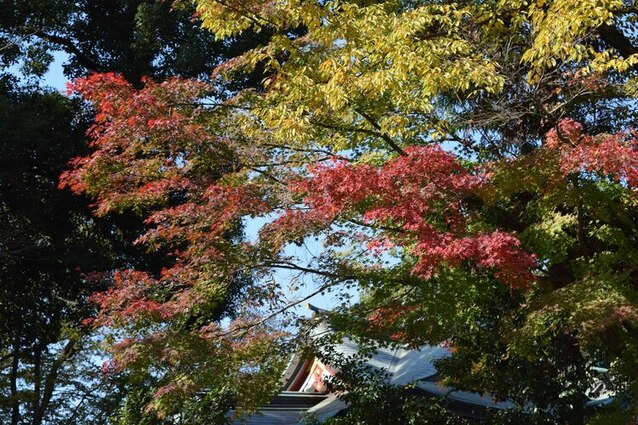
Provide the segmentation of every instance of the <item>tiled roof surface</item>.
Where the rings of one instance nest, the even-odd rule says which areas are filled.
[[[238,425],[242,424],[251,425],[295,425],[299,424],[303,415],[311,413],[320,419],[335,415],[340,410],[346,406],[335,398],[336,397],[323,394],[313,393],[306,393],[283,391],[266,406],[262,407],[258,413],[234,421],[232,425]]]

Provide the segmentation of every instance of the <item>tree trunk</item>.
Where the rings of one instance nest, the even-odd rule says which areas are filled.
[[[41,423],[41,418],[38,418],[37,412],[39,411],[40,402],[41,394],[41,384],[42,364],[41,366],[42,348],[40,343],[34,345],[34,361],[33,384],[34,389],[33,402],[33,424],[35,425]]]
[[[19,358],[20,354],[19,345],[19,338],[17,334],[14,337],[13,345],[12,366],[11,364],[10,380],[11,412],[11,425],[18,425],[20,420],[20,404],[18,394],[17,382],[19,365]]]
[[[48,407],[56,386],[59,372],[64,363],[77,353],[79,340],[72,337],[68,341],[62,351],[52,364],[44,380],[44,386],[40,403],[34,412],[33,425],[40,425],[45,415],[46,410]]]

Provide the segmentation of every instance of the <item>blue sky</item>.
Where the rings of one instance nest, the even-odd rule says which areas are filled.
[[[51,65],[48,72],[44,76],[44,80],[47,85],[59,91],[66,92],[66,84],[68,80],[63,73],[63,65],[67,58],[69,56],[62,52],[56,52],[54,55],[54,61]]]

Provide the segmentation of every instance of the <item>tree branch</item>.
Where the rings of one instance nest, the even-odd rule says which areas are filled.
[[[318,288],[316,290],[300,299],[294,300],[288,303],[282,307],[256,321],[246,325],[237,327],[215,335],[216,338],[222,338],[230,335],[237,334],[241,335],[256,327],[261,325],[271,319],[296,306],[327,290],[332,286],[337,285],[347,278],[340,281],[332,281],[325,283]]]
[[[80,63],[84,67],[91,71],[102,72],[108,71],[100,64],[92,59],[69,39],[56,35],[47,33],[40,29],[27,29],[28,36],[35,36],[43,40],[59,45],[68,53],[74,56]]]
[[[353,109],[360,115],[371,125],[377,130],[379,131],[378,136],[382,138],[392,149],[398,153],[403,156],[407,156],[405,152],[396,144],[388,134],[382,132],[382,128],[370,115],[363,111],[357,108]]]
[[[603,24],[598,27],[598,32],[603,41],[618,51],[625,60],[630,56],[638,53],[638,49],[632,44],[631,40],[615,27],[607,24]]]

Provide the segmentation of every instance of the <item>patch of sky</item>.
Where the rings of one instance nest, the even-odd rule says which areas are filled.
[[[42,83],[44,87],[51,88],[62,93],[66,93],[66,85],[69,80],[64,74],[64,64],[68,61],[69,57],[65,52],[60,51],[52,52],[52,57],[53,59],[49,65],[47,70],[41,77],[27,76],[24,72],[26,64],[22,61],[5,67],[1,71],[6,72],[18,79],[21,83],[25,84]]]
[[[304,300],[291,309],[302,316],[309,316],[313,313],[305,307],[306,302],[323,309],[331,309],[342,303],[342,294],[340,289],[335,291],[325,290],[311,296],[322,283],[316,274],[308,273],[302,273],[298,270],[293,270],[274,267],[272,277],[286,291],[290,304],[297,300]],[[325,249],[323,237],[307,237],[300,243],[290,243],[283,250],[283,257],[293,259],[295,263],[305,267],[320,267],[320,259]],[[280,216],[279,211],[266,215],[255,217],[245,217],[244,222],[244,232],[246,240],[251,243],[256,243],[259,238],[259,233],[262,228]],[[358,291],[354,288],[345,289],[349,298],[355,302],[358,298]]]
[[[375,252],[363,242],[352,240],[340,247],[326,243],[326,235],[320,236],[309,236],[298,242],[286,245],[281,256],[284,260],[283,267],[274,267],[272,277],[287,293],[289,305],[296,300],[302,300],[292,310],[304,316],[312,314],[303,306],[308,303],[323,309],[333,309],[339,306],[355,304],[359,299],[359,290],[357,282],[346,281],[318,292],[326,283],[325,277],[320,275],[321,272],[329,272],[331,261],[340,261],[341,257],[348,263],[359,262],[373,268],[390,268],[400,263],[401,249],[383,249]],[[276,212],[266,215],[244,219],[245,238],[250,243],[258,243],[260,230],[278,218],[282,212]],[[364,239],[373,239],[374,231],[364,226],[347,225],[333,225],[329,233],[339,233],[350,234],[354,230],[361,236],[365,235]],[[295,265],[286,269],[288,264]],[[305,273],[303,269],[311,270]]]
[[[58,51],[53,54],[54,61],[50,65],[48,71],[44,74],[43,79],[46,83],[46,85],[66,94],[66,85],[69,80],[64,74],[64,64],[68,61],[69,57],[65,52]]]

